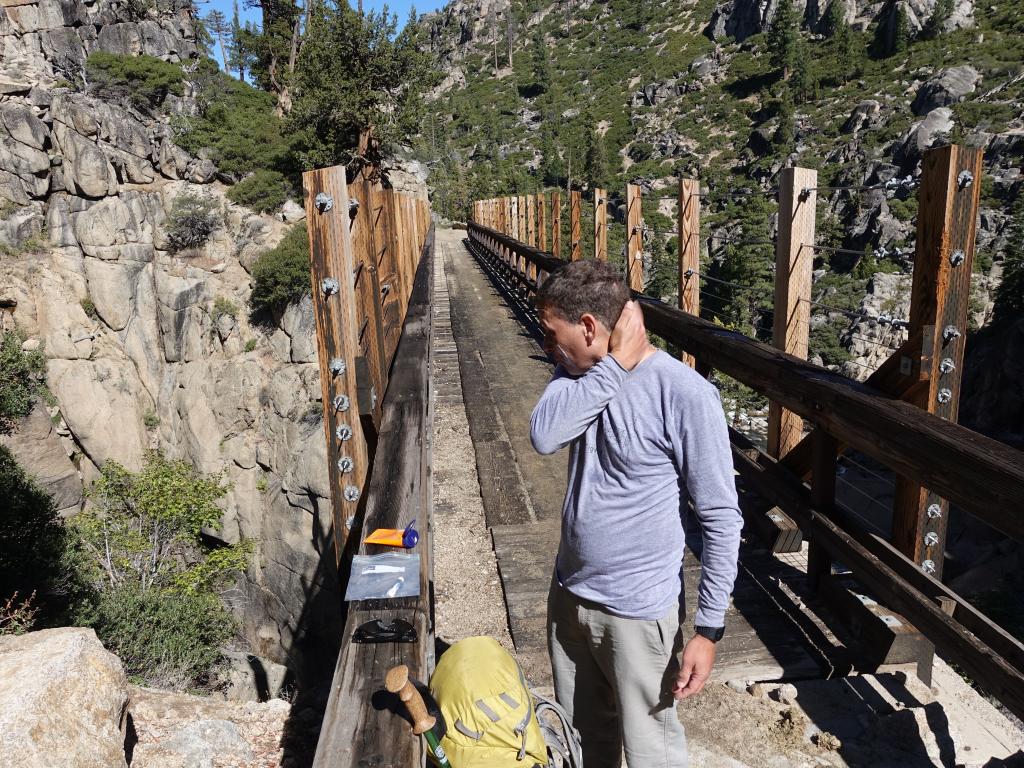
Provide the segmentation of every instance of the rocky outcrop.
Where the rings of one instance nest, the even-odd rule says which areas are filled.
[[[63,628],[39,631],[20,636],[0,636],[0,763],[21,768],[45,768],[73,764],[82,768],[114,768],[126,766],[123,729],[128,701],[127,680],[119,658],[105,650],[91,629]]]
[[[926,115],[936,108],[950,106],[960,102],[976,90],[982,79],[980,73],[969,64],[943,71],[927,81],[917,92],[912,108],[915,115]]]
[[[68,87],[68,81],[81,83],[85,57],[98,50],[125,55],[145,54],[185,64],[197,54],[191,5],[175,0],[140,19],[117,0],[0,0],[0,242],[11,252],[0,263],[5,328],[13,321],[48,358],[47,383],[58,404],[51,412],[38,410],[6,441],[25,466],[51,492],[65,515],[78,510],[84,489],[108,460],[138,470],[149,448],[189,461],[204,473],[221,473],[230,485],[221,526],[207,533],[231,543],[251,538],[257,546],[234,605],[251,650],[272,663],[299,667],[305,646],[332,648],[340,632],[331,546],[325,449],[319,415],[320,388],[311,304],[307,301],[257,323],[248,314],[252,264],[305,214],[294,202],[277,218],[256,215],[227,201],[211,161],[191,156],[175,144],[165,117],[149,115]],[[175,200],[184,194],[206,196],[221,222],[205,246],[177,254],[169,250],[167,224]],[[166,106],[186,114],[194,106],[187,95]],[[42,254],[22,248],[32,237],[49,245]]]

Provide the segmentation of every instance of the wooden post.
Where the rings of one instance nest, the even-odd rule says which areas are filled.
[[[816,199],[817,171],[803,168],[786,168],[781,171],[779,199],[778,234],[776,246],[776,261],[773,340],[775,347],[802,359],[807,359],[808,348],[812,270],[814,256]],[[777,403],[769,402],[768,453],[781,460],[800,440],[803,432],[803,420],[795,414],[782,408]]]
[[[537,210],[538,234],[537,247],[542,251],[547,251],[548,242],[546,224],[546,216],[545,212],[546,206],[546,195],[542,192],[537,197]]]
[[[812,433],[813,458],[811,488],[813,508],[830,517],[835,505],[837,440],[820,428]],[[808,535],[808,585],[811,592],[817,592],[821,584],[822,579],[831,574],[831,561],[819,542]]]
[[[627,215],[627,248],[626,257],[628,281],[628,286],[631,290],[642,292],[644,286],[642,212],[642,202],[639,185],[627,184],[626,191]]]
[[[368,468],[368,455],[356,404],[357,383],[355,362],[359,352],[358,348],[355,293],[353,282],[353,248],[349,230],[346,172],[342,165],[303,173],[310,251],[312,291],[316,327],[323,410],[336,561],[340,562],[348,536],[349,522],[356,514]],[[321,205],[317,205],[317,196],[322,194]]]
[[[527,220],[527,205],[526,196],[517,196],[518,208],[518,235],[516,239],[522,242],[527,242],[528,237]]]
[[[700,278],[699,274],[700,212],[699,181],[695,179],[680,179],[678,191],[678,242],[679,264],[679,309],[697,317],[700,313]],[[696,360],[694,356],[684,351],[680,359],[691,367],[696,367]]]
[[[350,215],[350,230],[354,246],[354,280],[359,309],[358,324],[360,349],[365,360],[370,381],[359,380],[360,414],[371,417],[373,429],[379,429],[381,414],[380,402],[383,396],[388,367],[385,355],[384,344],[383,318],[376,258],[377,254],[372,191],[373,183],[368,180],[354,182],[347,188],[351,199],[359,202]]]
[[[536,205],[536,195],[527,195],[527,237],[526,242],[535,248],[537,244],[537,228]]]
[[[924,157],[919,195],[917,236],[910,309],[910,338],[922,337],[922,354],[918,360],[907,357],[902,360],[918,383],[903,399],[931,413],[956,422],[968,319],[968,308],[982,173],[982,150],[953,145],[930,150]],[[893,512],[893,544],[937,579],[942,575],[948,516],[948,502],[904,477],[898,477]]]
[[[552,191],[551,202],[551,219],[552,241],[552,255],[556,258],[561,258],[561,222],[560,191]]]
[[[605,189],[595,188],[594,193],[594,258],[603,261],[607,261],[607,193]]]
[[[581,193],[577,190],[572,190],[570,194],[570,260],[575,261],[581,259],[581,232],[580,223],[581,201]]]

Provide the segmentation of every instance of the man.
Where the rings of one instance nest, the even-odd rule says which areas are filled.
[[[632,301],[616,270],[605,262],[586,260],[568,264],[547,278],[536,298],[547,352],[556,363],[555,373],[533,411],[530,434],[535,450],[546,455],[568,446],[570,453],[559,550],[548,603],[548,636],[557,699],[568,711],[582,738],[584,768],[620,767],[623,747],[629,768],[663,768],[687,765],[685,735],[673,702],[700,692],[709,676],[735,576],[742,517],[738,509],[727,429],[717,390],[694,371],[648,343],[640,305]],[[677,660],[685,516],[691,502],[703,534],[702,570],[694,632]]]

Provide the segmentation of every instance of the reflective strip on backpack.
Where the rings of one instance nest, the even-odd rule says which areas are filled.
[[[475,703],[478,708],[494,723],[498,723],[501,718],[494,710],[489,707],[483,699],[479,699]]]
[[[466,726],[461,720],[456,720],[454,728],[463,735],[474,740],[478,740],[482,737],[483,733],[473,731]]]
[[[518,709],[519,705],[517,701],[506,692],[502,692],[498,697],[512,709]]]

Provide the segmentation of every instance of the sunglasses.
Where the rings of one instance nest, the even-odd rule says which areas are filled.
[[[411,642],[415,642],[418,636],[415,627],[406,620],[399,618],[392,620],[389,624],[385,624],[381,619],[377,618],[364,623],[355,629],[353,636],[353,641],[359,643]]]

